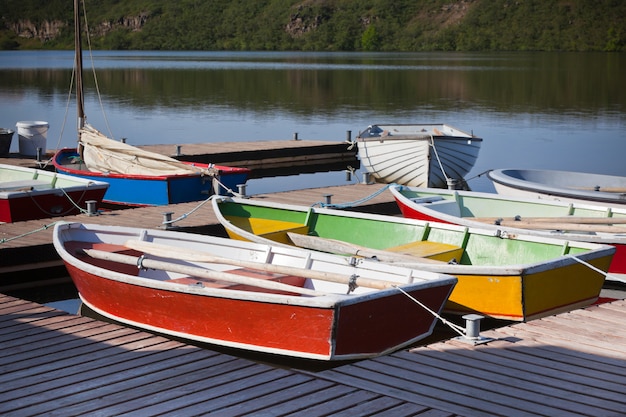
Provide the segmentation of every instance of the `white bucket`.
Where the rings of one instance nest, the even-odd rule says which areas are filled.
[[[16,123],[19,140],[19,154],[26,156],[37,156],[37,148],[41,148],[42,155],[46,153],[46,141],[49,124],[44,121],[21,121]]]

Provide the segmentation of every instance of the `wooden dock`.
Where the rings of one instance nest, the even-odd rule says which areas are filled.
[[[345,170],[349,167],[356,170],[360,167],[360,162],[357,156],[357,148],[345,141],[291,140],[267,140],[269,141],[247,142],[201,143],[173,145],[144,145],[136,147],[184,161],[203,163],[212,163],[222,165],[238,167],[246,167],[251,169],[251,178],[259,178],[270,176]],[[18,154],[11,154],[5,157],[0,157],[0,164],[10,164],[33,168],[42,168],[52,169],[52,165],[45,163],[53,157],[54,150],[49,150],[39,159],[22,157]]]
[[[295,415],[318,416],[522,416],[626,416],[626,334],[620,330],[626,318],[626,301],[621,300],[560,315],[483,332],[481,336],[495,339],[487,344],[476,345],[452,339],[397,352],[383,357],[330,367],[319,370],[262,363],[201,347],[189,345],[118,325],[78,316],[0,294],[0,345],[3,353],[0,362],[0,414],[10,416],[137,415],[141,416],[164,415],[188,416],[207,415],[233,416],[254,415],[288,416]]]

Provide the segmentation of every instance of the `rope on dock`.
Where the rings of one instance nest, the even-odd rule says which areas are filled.
[[[213,197],[216,197],[216,195],[212,195],[198,204],[198,205],[191,210],[175,219],[169,220],[165,220],[160,224],[164,226],[169,226],[188,217],[201,208],[203,205],[212,200]],[[213,175],[212,180],[214,181],[232,195],[241,198],[245,196],[229,188],[219,181],[218,177]]]
[[[585,266],[605,276],[605,279],[618,281],[624,283],[626,283],[626,278],[622,278],[604,271],[582,260],[575,256],[570,254],[566,254],[565,256],[571,258]]]
[[[324,208],[350,208],[364,203],[376,197],[389,188],[396,184],[388,184],[382,188],[370,195],[355,201],[343,203],[336,204],[332,203],[316,202],[310,206],[312,207],[318,206]]]
[[[191,210],[186,213],[185,213],[178,217],[178,218],[167,221],[163,221],[162,224],[163,225],[167,227],[179,221],[183,220],[191,215],[198,210],[205,204],[210,201],[215,196],[210,196],[210,197],[204,200]]]
[[[462,327],[446,319],[431,309],[399,287],[396,287],[399,291],[405,295],[411,300],[423,308],[450,328],[461,336],[465,336],[465,329]]]
[[[9,238],[4,238],[0,239],[0,244],[6,243],[26,236],[45,230],[46,230],[58,223],[60,221],[57,221],[50,224],[44,225],[41,227],[37,229]]]

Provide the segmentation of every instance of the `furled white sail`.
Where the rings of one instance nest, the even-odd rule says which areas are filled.
[[[166,175],[181,175],[198,174],[213,175],[214,173],[198,167],[177,160],[166,156],[140,149],[130,145],[110,139],[90,125],[85,125],[80,131],[80,143],[82,147],[82,158],[88,169],[93,172],[112,173],[131,175],[159,176]]]

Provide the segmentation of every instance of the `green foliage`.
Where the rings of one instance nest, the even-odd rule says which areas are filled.
[[[315,51],[528,51],[533,50],[556,51],[626,51],[626,2],[619,0],[578,0],[558,1],[532,0],[213,0],[85,0],[92,44],[103,49],[174,50],[292,50]],[[72,49],[71,33],[73,29],[71,0],[1,0],[0,5],[0,48],[28,47],[39,41],[39,47]],[[26,20],[40,26],[46,22],[60,21],[64,28],[54,39],[43,41],[17,37],[12,24]]]

